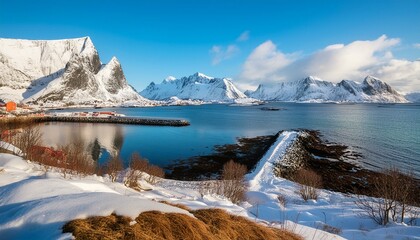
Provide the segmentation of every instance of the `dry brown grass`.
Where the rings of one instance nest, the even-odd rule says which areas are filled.
[[[289,239],[293,240],[302,239],[301,237],[297,235],[284,230],[272,228],[267,227],[249,220],[243,217],[238,216],[229,214],[225,211],[220,209],[200,209],[192,212],[197,218],[205,223],[210,229],[211,235],[214,237],[211,239],[253,239],[278,240]]]
[[[203,210],[190,211],[196,218],[184,214],[174,213],[164,213],[156,211],[143,212],[135,219],[136,223],[130,225],[131,219],[113,214],[106,217],[92,217],[81,220],[74,220],[64,225],[63,232],[71,232],[78,239],[135,239],[158,240],[162,239],[173,240],[181,239],[186,240],[216,240],[233,239],[237,240],[244,239],[256,239],[277,240],[288,239],[295,240],[302,239],[300,236],[280,229],[269,228],[246,219],[242,217],[231,215],[220,209],[203,209]]]
[[[190,212],[191,210],[190,208],[182,204],[178,204],[172,203],[165,201],[158,201],[161,203],[176,207]]]

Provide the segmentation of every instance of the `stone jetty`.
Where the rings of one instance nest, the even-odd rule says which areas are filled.
[[[189,121],[180,119],[157,119],[149,118],[127,117],[122,117],[118,116],[105,118],[85,117],[63,116],[49,116],[45,116],[29,117],[20,117],[4,119],[9,123],[20,122],[18,123],[33,122],[69,122],[92,123],[100,123],[123,124],[139,125],[158,126],[170,126],[177,127],[188,126],[190,125]]]
[[[125,117],[121,117],[99,118],[77,117],[65,116],[46,116],[44,121],[49,122],[72,122],[95,123],[104,123],[123,124],[142,125],[165,126],[186,126],[190,125],[189,121],[177,119],[159,119],[145,118]]]

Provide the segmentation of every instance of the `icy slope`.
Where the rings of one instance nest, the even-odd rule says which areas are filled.
[[[217,78],[209,77],[201,73],[196,73],[188,77],[184,77],[176,80],[174,77],[169,77],[159,84],[152,83],[140,93],[144,97],[155,100],[167,100],[173,97],[186,100],[186,99],[207,101],[212,102],[231,102],[235,99],[246,98],[246,95],[236,88],[236,87],[229,78]]]
[[[7,100],[21,101],[39,104],[46,103],[69,104],[120,103],[127,101],[139,102],[148,105],[149,101],[140,96],[127,84],[121,65],[114,56],[108,64],[102,64],[97,51],[89,37],[60,40],[34,40],[0,39],[0,98]]]
[[[253,92],[247,92],[248,96],[262,100],[275,101],[286,101],[309,102],[324,102],[328,101],[339,102],[379,102],[402,103],[407,102],[403,95],[392,89],[389,85],[382,81],[371,76],[367,76],[362,83],[348,80],[343,80],[337,84],[322,80],[311,76],[304,79],[292,82],[285,82],[274,85],[261,85]]]

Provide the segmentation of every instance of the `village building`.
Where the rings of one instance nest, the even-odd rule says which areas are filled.
[[[17,104],[15,102],[11,101],[10,101],[6,103],[6,111],[8,112],[15,111],[17,108]]]

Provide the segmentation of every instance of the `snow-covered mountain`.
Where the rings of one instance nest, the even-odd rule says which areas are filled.
[[[128,84],[119,61],[114,57],[106,64],[102,64],[97,51],[89,37],[72,39],[58,40],[32,40],[10,39],[0,39],[0,98],[7,100],[20,101],[39,104],[44,103],[68,104],[121,103],[128,101],[147,104],[150,102],[142,97]]]
[[[416,102],[416,103],[420,102],[420,92],[414,92],[412,93],[406,94],[405,97],[408,101],[412,102]]]
[[[312,76],[293,82],[285,82],[274,85],[261,85],[253,92],[247,91],[246,94],[250,97],[263,100],[272,101],[286,101],[309,102],[325,102],[329,101],[338,102],[379,102],[402,103],[407,102],[404,96],[400,94],[389,86],[388,84],[372,76],[368,76],[360,83],[348,80],[343,80],[337,84],[332,82],[324,81],[318,78]]]
[[[215,78],[207,76],[201,73],[196,73],[190,76],[178,79],[171,77],[166,78],[163,82],[159,84],[151,83],[147,88],[140,92],[141,95],[152,100],[168,100],[172,97],[176,97],[180,99],[185,99],[198,100],[210,102],[232,102],[236,99],[248,97],[243,93],[232,83],[231,79],[225,78]]]

